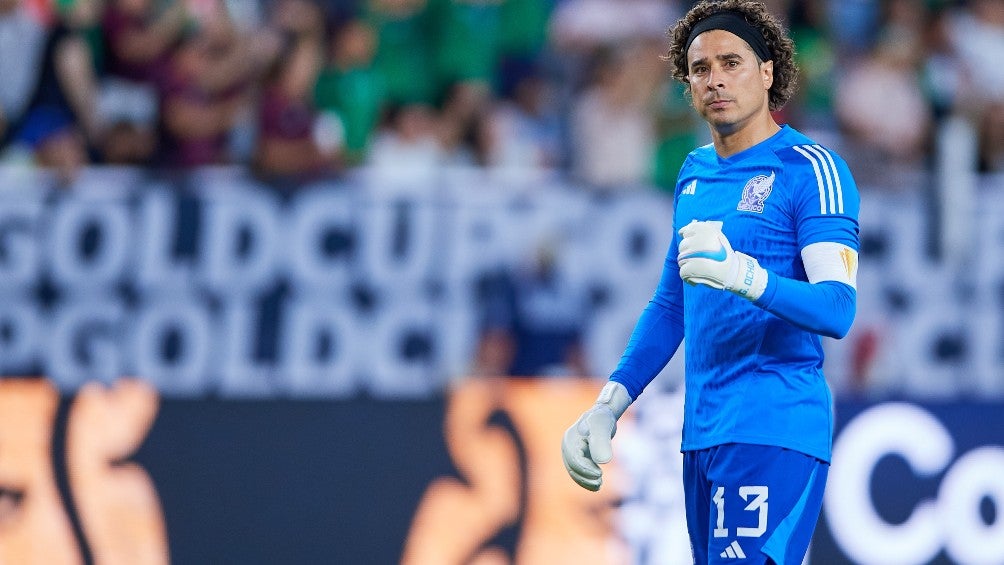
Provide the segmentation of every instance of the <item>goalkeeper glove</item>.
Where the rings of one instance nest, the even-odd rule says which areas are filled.
[[[756,259],[743,253],[734,251],[722,230],[723,223],[719,221],[699,221],[695,220],[678,231],[682,238],[679,245],[678,261],[681,279],[690,284],[703,284],[721,290],[727,290],[752,301],[760,297],[766,289],[768,276],[766,270],[761,267]]]
[[[587,490],[598,491],[602,483],[602,471],[598,464],[608,463],[612,458],[612,447],[611,440],[616,431],[616,422],[632,402],[630,395],[624,385],[610,380],[602,389],[594,405],[580,416],[578,420],[565,432],[562,442],[562,456],[566,470],[574,481]]]

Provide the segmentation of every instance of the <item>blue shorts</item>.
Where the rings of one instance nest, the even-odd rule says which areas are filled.
[[[684,482],[687,523],[695,564],[766,564],[801,565],[819,516],[829,464],[806,454],[775,446],[740,444],[727,444],[701,450],[684,452]]]

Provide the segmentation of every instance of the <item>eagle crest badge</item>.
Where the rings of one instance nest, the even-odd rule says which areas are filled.
[[[743,190],[741,199],[738,204],[737,210],[749,212],[762,213],[765,201],[772,191],[772,187],[775,177],[773,170],[769,176],[759,175],[752,178],[747,182]]]

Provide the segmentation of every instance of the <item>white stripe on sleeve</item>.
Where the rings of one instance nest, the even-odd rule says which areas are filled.
[[[833,177],[837,172],[831,169],[825,158],[821,149],[817,146],[806,146],[805,149],[817,157],[824,175],[826,183],[829,202],[829,213],[836,213],[835,194]]]
[[[816,146],[819,150],[826,158],[831,168],[835,180],[837,204],[837,212],[841,214],[844,212],[842,194],[842,187],[837,167],[829,151],[820,146]]]
[[[813,169],[815,173],[819,192],[820,206],[820,214],[827,214],[824,183],[819,166],[814,157],[805,150],[798,146],[793,146],[793,149],[808,159],[812,165]]]

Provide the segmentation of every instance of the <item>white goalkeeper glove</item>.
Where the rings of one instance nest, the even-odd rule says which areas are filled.
[[[574,481],[587,490],[598,491],[602,483],[602,471],[598,465],[608,463],[612,458],[612,438],[616,431],[616,422],[632,402],[631,396],[622,384],[610,381],[602,389],[594,405],[580,416],[578,420],[565,432],[562,442],[562,456],[566,470]]]
[[[752,301],[760,297],[766,289],[768,276],[767,271],[761,267],[756,259],[743,253],[734,251],[722,230],[723,223],[719,221],[699,221],[695,220],[679,230],[682,239],[679,246],[678,261],[681,279],[690,284],[703,284],[721,290],[727,290]]]

